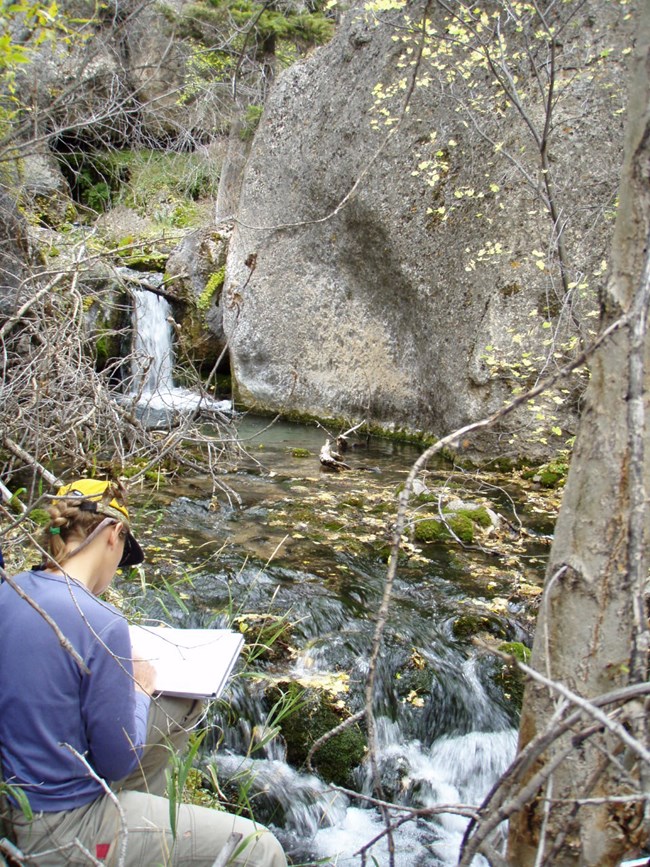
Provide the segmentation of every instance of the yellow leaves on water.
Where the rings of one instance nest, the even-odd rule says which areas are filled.
[[[404,702],[411,704],[412,706],[421,708],[424,707],[424,699],[418,694],[416,690],[411,690],[405,698]]]
[[[341,671],[336,672],[318,671],[311,673],[304,673],[299,676],[292,677],[292,682],[297,683],[302,687],[319,690],[327,693],[334,698],[344,695],[349,692],[349,675]],[[262,675],[264,681],[281,683],[286,680],[286,675],[276,678],[272,675],[266,673]],[[337,706],[343,708],[346,704],[340,699]]]
[[[494,597],[491,599],[487,600],[479,598],[475,598],[471,600],[467,599],[462,600],[463,603],[486,610],[498,615],[505,615],[509,614],[508,599],[501,597]]]
[[[523,595],[529,597],[533,597],[540,596],[543,591],[542,587],[524,582],[520,582],[517,589]]]
[[[296,680],[300,685],[306,688],[313,688],[323,690],[333,696],[344,694],[349,691],[349,675],[344,672],[315,672],[309,676],[303,675]]]
[[[421,655],[417,649],[413,648],[411,655],[411,664],[419,670],[424,670],[426,663],[425,658]]]

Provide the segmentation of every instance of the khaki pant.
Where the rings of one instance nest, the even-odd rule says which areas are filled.
[[[220,856],[219,867],[286,867],[287,862],[280,844],[269,831],[247,819],[205,807],[181,804],[177,807],[175,839],[171,833],[170,802],[164,795],[166,784],[165,770],[172,751],[184,747],[191,729],[202,713],[202,703],[189,700],[161,697],[151,704],[147,743],[138,769],[125,779],[112,785],[114,796],[106,795],[83,807],[59,813],[39,813],[28,823],[16,808],[11,811],[18,848],[26,855],[37,856],[28,863],[43,867],[59,867],[103,862],[109,867],[190,867],[212,867]]]

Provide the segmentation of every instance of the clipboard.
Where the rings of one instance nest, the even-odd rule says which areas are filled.
[[[133,655],[152,663],[156,671],[156,691],[167,695],[197,698],[213,699],[220,696],[244,644],[244,638],[240,633],[227,629],[183,629],[160,626],[129,625]]]

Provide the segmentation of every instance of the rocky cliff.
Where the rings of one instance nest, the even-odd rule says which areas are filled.
[[[546,21],[546,38],[508,31],[506,52],[474,63],[462,43],[468,27],[435,4],[422,42],[421,8],[378,14],[352,9],[332,42],[282,74],[270,96],[248,160],[228,262],[223,304],[225,329],[240,399],[264,409],[368,421],[384,426],[444,434],[497,410],[510,396],[556,368],[588,341],[597,323],[598,289],[604,278],[614,212],[625,103],[626,61],[632,45],[629,5],[593,0],[584,4],[562,4],[565,17]],[[562,445],[573,432],[585,378],[577,375],[503,424],[496,435],[464,443],[469,449],[541,455]],[[468,41],[486,42],[509,22],[492,14],[471,22]]]

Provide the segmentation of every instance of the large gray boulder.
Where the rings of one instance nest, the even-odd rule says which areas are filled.
[[[418,68],[419,80],[403,120],[387,124],[384,109],[398,119],[401,102],[410,87],[417,37],[406,56],[399,35],[406,32],[399,15],[371,17],[356,9],[348,14],[333,41],[281,75],[267,103],[245,171],[237,221],[230,247],[223,303],[224,321],[239,398],[262,409],[368,421],[390,429],[420,430],[441,436],[495,411],[521,386],[552,370],[588,338],[597,308],[598,275],[608,250],[621,146],[629,23],[608,0],[590,0],[563,31],[557,43],[556,108],[549,151],[567,265],[565,293],[557,262],[546,257],[553,226],[536,188],[543,189],[540,156],[526,124],[514,109],[490,101],[495,81],[484,69],[473,73],[470,89],[460,75],[449,85],[449,69],[439,69],[440,57],[425,54]],[[584,383],[578,376],[500,426],[498,433],[459,442],[468,450],[541,456],[563,445],[573,431]],[[544,130],[543,104],[532,80],[526,90],[525,110],[534,129]],[[449,30],[437,5],[430,25]]]

